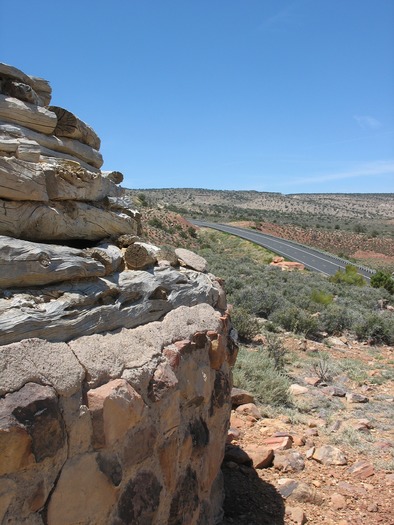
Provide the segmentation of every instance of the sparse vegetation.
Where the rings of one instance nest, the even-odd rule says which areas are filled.
[[[319,274],[310,272],[285,272],[263,263],[273,257],[269,252],[252,244],[218,232],[201,233],[202,248],[198,252],[208,260],[211,272],[224,278],[229,301],[236,308],[242,308],[246,315],[240,333],[247,333],[246,327],[254,326],[248,337],[256,335],[257,326],[252,324],[250,316],[260,319],[264,326],[269,323],[270,328],[276,328],[302,334],[310,338],[320,338],[322,333],[337,335],[346,331],[353,332],[359,339],[390,344],[394,343],[394,329],[390,329],[390,320],[386,312],[377,310],[379,301],[393,302],[393,298],[388,291],[382,288],[351,286],[342,282],[331,282],[325,277]],[[354,271],[342,272],[349,281],[354,279]],[[241,321],[239,315],[234,320],[235,327]]]
[[[260,347],[257,350],[251,351],[241,346],[238,356],[237,361],[233,372],[235,385],[253,392],[257,400],[262,403],[274,405],[285,405],[289,403],[289,380],[285,374],[277,369],[274,358],[272,358],[266,350]]]

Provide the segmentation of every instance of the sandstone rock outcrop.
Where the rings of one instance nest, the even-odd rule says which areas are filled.
[[[277,256],[271,261],[270,265],[281,268],[283,270],[291,271],[294,270],[305,270],[305,265],[299,262],[285,261],[283,257]]]
[[[51,91],[47,82],[0,63],[0,331],[0,523],[61,525],[82,524],[213,524],[220,522],[223,490],[220,468],[223,457],[231,407],[231,370],[238,349],[230,336],[231,325],[221,284],[206,269],[205,261],[184,252],[162,265],[160,248],[142,242],[140,215],[123,196],[120,172],[101,172],[100,140],[92,129],[67,110],[50,105]]]

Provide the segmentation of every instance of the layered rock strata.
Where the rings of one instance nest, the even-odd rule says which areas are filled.
[[[51,92],[48,83],[2,63],[0,71],[0,200],[0,523],[10,525],[132,524],[173,525],[212,525],[220,522],[223,491],[220,469],[230,414],[231,369],[238,350],[233,340],[224,292],[216,278],[207,272],[206,261],[186,250],[164,250],[141,241],[140,214],[122,197],[121,173],[99,171],[98,152],[100,141],[93,130],[68,111],[49,105]]]
[[[75,239],[94,241],[124,233],[139,234],[141,230],[139,213],[131,207],[129,202],[122,197],[123,191],[118,185],[124,177],[118,172],[100,172],[103,160],[99,151],[100,140],[94,130],[70,112],[57,106],[48,106],[51,99],[51,89],[47,81],[26,75],[16,68],[0,63],[0,235],[10,236],[33,241],[64,241]]]

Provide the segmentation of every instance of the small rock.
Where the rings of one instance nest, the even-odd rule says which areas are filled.
[[[318,430],[315,428],[310,428],[305,431],[306,436],[318,436],[319,434]]]
[[[228,431],[226,443],[230,443],[234,440],[236,440],[240,438],[241,437],[241,433],[238,429],[234,428],[230,428]]]
[[[331,497],[331,506],[336,510],[345,509],[346,507],[346,498],[342,495],[337,493],[333,493]]]
[[[254,396],[250,393],[245,390],[234,387],[233,387],[231,391],[231,398],[232,406],[235,407],[246,404],[250,403],[254,403]]]
[[[204,258],[189,250],[181,248],[175,249],[175,253],[179,259],[181,263],[199,272],[207,272],[207,262]]]
[[[254,468],[259,469],[267,468],[271,466],[274,458],[274,453],[272,449],[268,449],[264,447],[254,446],[250,445],[244,450],[248,455],[252,461]]]
[[[311,418],[313,419],[309,419],[307,423],[309,428],[323,427],[325,426],[325,422],[323,419],[317,418]]]
[[[319,377],[315,376],[313,377],[305,377],[304,380],[305,383],[311,386],[317,386],[321,381],[321,379]]]
[[[332,433],[337,432],[341,426],[342,422],[340,420],[336,420],[328,429],[329,432]]]
[[[296,446],[300,446],[298,447],[304,446],[306,442],[306,438],[303,436],[298,435],[294,435],[292,436],[293,440],[293,444]]]
[[[283,478],[277,481],[279,487],[278,490],[284,498],[306,503],[311,503],[320,504],[322,500],[321,496],[317,493],[315,488],[309,486],[305,483],[301,482],[288,478]]]
[[[273,437],[289,437],[293,438],[293,437],[292,433],[285,431],[278,431],[273,434]]]
[[[371,504],[367,507],[367,511],[370,512],[374,512],[374,513],[379,511],[378,505],[377,503],[373,503]]]
[[[335,397],[345,397],[347,391],[339,387],[333,386],[328,386],[323,388],[322,387],[321,391],[330,396]]]
[[[347,402],[352,403],[365,403],[369,402],[369,398],[361,394],[348,392],[346,394],[346,398]]]
[[[308,393],[309,389],[300,385],[296,384],[292,384],[291,386],[290,384],[289,391],[293,396],[303,395],[307,393]]]
[[[385,478],[387,486],[388,485],[394,485],[394,473],[389,473],[391,474],[386,474]]]
[[[261,413],[257,406],[253,403],[247,403],[241,405],[236,408],[236,412],[251,416],[256,419],[261,419]]]
[[[339,449],[330,445],[326,445],[315,449],[312,458],[320,463],[327,465],[347,465],[347,459],[343,452]]]
[[[364,418],[360,419],[357,419],[356,422],[367,427],[368,429],[372,429],[374,428],[372,424],[368,419]]]
[[[286,507],[286,513],[295,525],[304,525],[308,521],[306,516],[302,508],[300,507]]]
[[[362,460],[357,462],[347,469],[347,471],[355,477],[359,479],[364,479],[371,476],[375,473],[373,465],[365,461]]]
[[[365,496],[368,494],[367,490],[363,487],[352,485],[350,483],[343,481],[339,481],[337,485],[337,490],[341,491],[340,492],[350,496],[358,495]]]
[[[366,424],[359,421],[356,421],[351,424],[351,425],[354,430],[365,433],[370,433],[370,429],[369,428]]]
[[[312,459],[313,455],[315,451],[315,447],[312,447],[306,451],[306,458],[308,459]]]
[[[264,445],[274,450],[281,450],[290,449],[292,446],[293,441],[291,437],[287,436],[285,437],[275,437],[267,438],[263,440]]]
[[[230,419],[230,427],[232,428],[239,429],[243,429],[246,425],[245,426],[245,421],[239,417],[234,413],[232,413]]]
[[[295,451],[285,451],[281,452],[277,452],[275,455],[274,462],[273,461],[274,468],[283,472],[298,472],[302,471],[305,467],[305,463],[303,457],[299,452]]]

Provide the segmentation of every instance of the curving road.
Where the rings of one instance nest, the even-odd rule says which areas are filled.
[[[189,219],[190,222],[197,226],[211,228],[243,238],[266,248],[292,261],[303,263],[308,269],[322,273],[328,276],[336,273],[338,269],[343,269],[351,263],[334,255],[329,254],[313,248],[291,241],[265,234],[256,231],[238,227],[229,226],[221,224]],[[369,282],[371,275],[376,272],[371,269],[356,265],[358,272]]]

